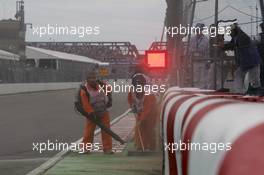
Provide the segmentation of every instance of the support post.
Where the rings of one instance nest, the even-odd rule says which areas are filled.
[[[214,89],[217,89],[217,60],[216,62],[217,58],[217,48],[212,49],[214,50],[213,58],[214,60],[213,59],[214,69]],[[215,0],[215,18],[214,23],[216,27],[216,31],[218,31],[218,11],[219,1],[217,0]]]

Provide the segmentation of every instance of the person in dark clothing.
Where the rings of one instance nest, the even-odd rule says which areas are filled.
[[[245,93],[246,91],[246,94],[253,95],[257,94],[261,86],[260,79],[260,68],[261,60],[260,56],[256,47],[254,47],[249,36],[236,24],[231,25],[231,36],[232,38],[230,42],[224,45],[224,50],[234,50],[235,54],[235,58],[236,68],[235,75],[234,86],[232,90],[234,92],[241,93]],[[246,76],[247,74],[248,76],[248,83],[249,81],[248,88],[244,83]]]
[[[264,87],[264,22],[260,24],[261,30],[262,32],[260,34],[260,42],[258,44],[258,50],[260,55],[262,59],[261,70],[260,72],[261,86]]]

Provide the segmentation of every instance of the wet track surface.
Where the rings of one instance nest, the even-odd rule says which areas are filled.
[[[73,102],[75,90],[66,90],[62,91],[55,91],[35,93],[23,94],[0,96],[0,139],[1,137],[0,145],[0,175],[23,175],[42,164],[57,153],[52,151],[40,153],[36,151],[33,151],[33,143],[40,142],[46,142],[49,140],[53,142],[65,142],[70,143],[75,141],[82,137],[84,123],[84,118],[76,114],[73,109]],[[128,107],[126,100],[126,94],[113,94],[114,104],[110,111],[113,118],[125,112]]]

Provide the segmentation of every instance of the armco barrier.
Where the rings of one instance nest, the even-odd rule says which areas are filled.
[[[218,94],[212,91],[204,91],[197,89],[181,89],[174,86],[166,92],[163,98],[161,112],[163,141],[164,143],[164,174],[169,175],[247,175],[249,174],[260,175],[264,174],[264,158],[263,154],[264,142],[264,107],[263,98],[249,97],[244,97],[240,95],[230,94]],[[180,148],[180,143],[183,146]]]

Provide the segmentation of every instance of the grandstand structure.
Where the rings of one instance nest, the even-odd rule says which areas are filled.
[[[108,62],[112,64],[136,64],[138,60],[139,57],[139,53],[135,45],[134,45],[129,42],[28,42],[27,45],[30,46],[42,48],[52,50],[64,52],[88,57],[101,61],[106,62]]]
[[[0,49],[3,50],[16,54],[20,55],[20,58],[24,58],[25,54],[25,41],[26,25],[24,22],[24,4],[23,0],[20,0],[16,2],[16,11],[15,18],[17,19],[12,19],[0,20]]]
[[[167,42],[153,42],[150,47],[149,50],[153,51],[158,50],[167,50]]]
[[[96,70],[101,67],[99,66],[108,67],[109,63],[102,62],[88,57],[65,53],[65,52],[54,51],[50,50],[27,46],[25,52],[25,59],[21,60],[19,55],[13,54],[6,51],[0,50],[0,83],[36,83],[59,82],[79,82],[83,81],[91,70]]]
[[[144,58],[140,55],[138,50],[135,45],[134,45],[129,42],[27,42],[27,46],[35,47],[49,50],[58,51],[71,54],[83,56],[88,57],[94,59],[98,61],[105,62],[109,63],[110,74],[109,77],[120,78],[129,78],[133,73],[138,64],[142,63],[142,59]]]
[[[0,50],[0,83],[7,83],[14,79],[12,72],[14,68],[15,69],[21,66],[21,63],[19,62],[20,56],[16,54],[9,52],[8,52],[4,50]]]

